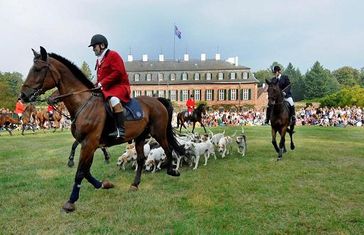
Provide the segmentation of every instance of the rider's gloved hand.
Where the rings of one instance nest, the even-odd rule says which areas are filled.
[[[100,89],[101,91],[102,89],[102,84],[100,82],[96,84],[96,88]]]
[[[282,93],[285,98],[286,95],[285,91],[284,93],[283,91]]]

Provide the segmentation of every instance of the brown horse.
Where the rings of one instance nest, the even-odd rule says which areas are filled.
[[[28,104],[30,105],[27,105],[23,113],[22,118],[22,133],[20,134],[24,135],[24,132],[27,127],[29,127],[32,129],[33,133],[35,133],[36,123],[36,118],[37,112],[36,107],[32,104]]]
[[[40,128],[44,130],[43,131],[47,128],[48,129],[53,128],[53,132],[55,132],[59,127],[63,131],[62,125],[61,124],[62,114],[61,114],[64,109],[64,105],[54,105],[54,109],[53,114],[51,117],[50,114],[47,108],[42,109],[38,111],[36,117]],[[46,125],[47,123],[47,127]]]
[[[184,154],[184,149],[177,141],[171,124],[173,111],[173,107],[170,101],[166,99],[141,96],[137,98],[143,111],[143,118],[136,121],[125,121],[125,139],[116,139],[107,135],[116,129],[112,116],[106,112],[104,98],[99,90],[94,88],[93,83],[83,74],[81,70],[68,60],[54,53],[48,54],[42,46],[39,54],[33,50],[34,56],[33,64],[25,81],[21,89],[21,97],[26,103],[35,100],[47,90],[57,87],[61,97],[69,112],[72,119],[71,131],[74,137],[81,145],[80,157],[73,187],[69,200],[64,204],[63,209],[67,212],[75,211],[75,203],[79,197],[81,183],[84,178],[93,185],[97,189],[101,188],[105,189],[112,188],[113,184],[107,180],[99,181],[92,176],[90,170],[92,163],[95,150],[101,146],[111,146],[134,140],[137,153],[137,162],[139,166],[144,166],[145,158],[143,151],[144,141],[149,134],[156,139],[165,151],[167,158],[167,174],[174,176],[179,176],[179,172],[173,168],[172,161],[172,151],[174,150],[180,154]],[[130,187],[130,190],[137,190],[141,180],[142,167],[138,167],[134,180]]]
[[[202,122],[202,115],[205,115],[206,113],[207,108],[206,104],[202,103],[201,102],[195,110],[194,110],[190,116],[188,115],[187,117],[187,111],[183,111],[178,113],[177,116],[177,129],[180,128],[179,132],[180,130],[180,133],[183,126],[186,130],[187,129],[184,123],[188,121],[192,122],[193,124],[192,133],[194,133],[195,126],[196,122],[199,122],[200,124],[204,129],[204,130],[206,134],[206,130],[204,125]]]
[[[12,129],[13,131],[12,125],[19,125],[20,123],[19,119],[13,118],[11,113],[0,113],[0,128],[3,128],[8,131],[11,136],[12,136]]]
[[[289,103],[284,101],[284,97],[281,90],[278,85],[278,82],[272,82],[265,80],[268,85],[268,105],[273,107],[272,112],[270,116],[271,127],[272,133],[272,143],[275,149],[278,154],[277,160],[282,160],[282,154],[286,152],[285,141],[285,137],[287,131],[289,133],[291,142],[290,145],[291,150],[295,150],[295,146],[293,142],[294,124],[290,125],[289,106],[288,108]],[[278,147],[276,139],[277,132],[280,134],[281,138],[280,137],[279,147]]]

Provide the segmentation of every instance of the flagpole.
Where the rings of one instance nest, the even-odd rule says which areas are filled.
[[[173,60],[175,60],[175,39],[176,35],[175,30],[175,25],[174,23],[173,29],[173,33],[174,37],[172,38],[174,38],[173,49]]]

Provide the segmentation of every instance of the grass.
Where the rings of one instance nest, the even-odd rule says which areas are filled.
[[[61,212],[61,207],[70,194],[76,168],[67,168],[67,159],[73,139],[69,131],[54,133],[41,133],[9,136],[3,131],[0,137],[0,234],[3,234],[181,234],[364,234],[364,159],[363,128],[340,128],[298,127],[295,136],[296,149],[285,154],[282,161],[277,162],[275,153],[271,144],[269,127],[245,127],[248,140],[248,154],[244,158],[238,155],[235,148],[232,155],[224,159],[210,159],[206,167],[201,164],[198,170],[194,171],[186,167],[182,168],[180,177],[176,178],[166,175],[164,171],[153,174],[149,173],[142,174],[142,181],[139,192],[127,192],[128,188],[134,177],[134,172],[130,169],[121,172],[116,166],[116,159],[124,149],[123,145],[110,148],[112,158],[111,165],[104,164],[101,150],[96,152],[92,170],[93,175],[99,179],[108,178],[117,186],[110,190],[95,190],[87,181],[83,182],[79,201],[76,204],[76,212],[69,214]],[[231,135],[235,129],[229,127],[226,132]],[[217,133],[221,128],[212,130]],[[78,148],[76,155],[78,160]]]

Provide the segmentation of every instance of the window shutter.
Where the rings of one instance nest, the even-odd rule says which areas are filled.
[[[249,89],[248,92],[248,100],[251,100],[251,89]]]
[[[214,101],[214,90],[212,90],[212,101]]]
[[[231,100],[231,89],[228,89],[228,95],[227,100]]]
[[[243,100],[243,89],[241,89],[240,92],[240,100]]]

